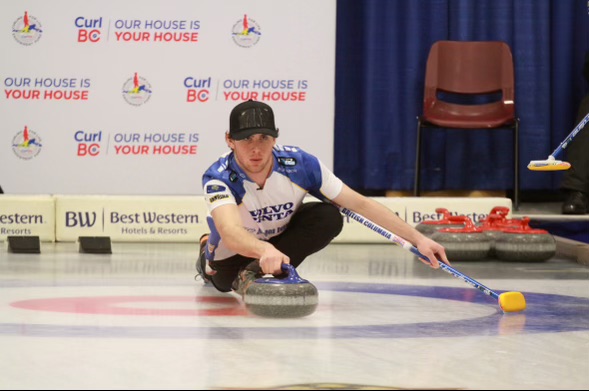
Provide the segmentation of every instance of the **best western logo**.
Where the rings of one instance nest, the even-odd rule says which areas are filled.
[[[0,224],[13,224],[34,225],[32,224],[39,225],[44,224],[43,215],[39,215],[16,213],[11,214],[0,214]]]
[[[65,223],[66,227],[71,228],[76,227],[89,228],[94,227],[97,221],[97,212],[79,212],[69,211],[65,213]]]
[[[193,214],[167,213],[150,212],[124,213],[113,211],[108,213],[108,220],[104,223],[114,225],[129,225],[134,224],[155,225],[164,224],[183,225],[185,224],[190,225],[199,224],[199,214]],[[99,221],[99,215],[97,212],[79,211],[65,211],[65,226],[68,228],[80,227],[85,228],[91,228],[97,225]]]
[[[130,213],[110,212],[110,223],[113,224],[188,224],[190,225],[199,223],[199,218],[198,214],[183,214],[171,213],[165,214],[154,212]]]

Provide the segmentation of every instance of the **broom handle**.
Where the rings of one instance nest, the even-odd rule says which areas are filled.
[[[405,240],[359,214],[348,209],[347,208],[339,207],[340,211],[345,215],[385,237],[390,241],[410,251],[419,257],[431,263],[431,262],[425,255],[421,254],[417,248]],[[490,296],[498,300],[499,298],[498,294],[482,284],[460,272],[452,267],[440,261],[439,264],[442,270],[462,280],[485,294]]]
[[[584,127],[589,120],[589,114],[587,114],[579,123],[573,130],[560,144],[556,149],[551,155],[551,156],[555,158],[559,156],[568,145],[574,138]]]

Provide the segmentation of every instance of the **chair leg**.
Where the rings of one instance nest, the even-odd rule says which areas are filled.
[[[519,171],[520,167],[519,160],[519,118],[516,118],[514,126],[514,187],[514,210],[519,210],[520,202],[520,178]]]
[[[422,125],[421,118],[417,116],[417,129],[416,152],[415,166],[414,181],[414,197],[420,197],[420,190],[421,168],[421,131]]]

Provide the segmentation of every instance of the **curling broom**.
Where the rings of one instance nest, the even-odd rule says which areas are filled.
[[[526,302],[522,293],[518,292],[506,292],[498,294],[482,284],[458,271],[445,263],[439,262],[440,268],[444,271],[462,280],[487,295],[492,297],[497,300],[500,307],[505,313],[514,312],[520,312],[526,309]],[[419,257],[431,263],[427,257],[420,253],[418,249],[410,243],[380,226],[367,219],[361,215],[354,212],[346,208],[339,207],[340,211],[345,215],[385,237],[390,241],[410,251]]]
[[[587,114],[566,138],[560,144],[546,160],[532,160],[527,166],[529,170],[536,171],[560,171],[567,170],[571,167],[570,163],[563,161],[557,159],[563,152],[574,138],[584,127],[589,120],[589,114]]]

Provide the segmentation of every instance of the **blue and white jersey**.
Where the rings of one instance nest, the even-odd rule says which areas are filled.
[[[301,205],[307,193],[322,199],[334,199],[343,189],[343,182],[338,178],[314,156],[303,151],[297,147],[276,145],[273,150],[274,163],[272,172],[261,190],[238,165],[232,152],[225,154],[203,174],[203,186],[206,203],[210,212],[222,205],[233,204],[238,206],[244,228],[258,238],[264,240],[274,237],[284,231],[293,215]],[[215,252],[215,259],[224,259],[236,254],[223,245],[222,238]]]

